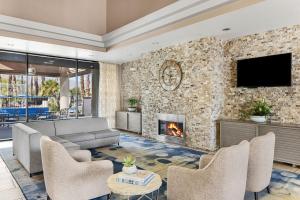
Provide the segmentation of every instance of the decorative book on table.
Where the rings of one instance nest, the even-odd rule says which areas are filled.
[[[154,173],[153,173],[149,171],[142,170],[138,170],[137,173],[133,174],[127,174],[121,171],[117,177],[116,181],[118,182],[130,184],[137,185],[145,186],[146,185],[154,178]]]

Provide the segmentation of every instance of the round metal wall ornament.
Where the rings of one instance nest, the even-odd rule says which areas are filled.
[[[159,80],[162,87],[164,89],[168,91],[172,91],[178,88],[181,82],[182,78],[182,71],[180,66],[176,61],[172,60],[166,60],[162,65],[160,69],[159,76]]]

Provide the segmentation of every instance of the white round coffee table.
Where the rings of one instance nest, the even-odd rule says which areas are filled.
[[[138,200],[144,197],[148,199],[153,200],[153,193],[157,192],[156,193],[156,199],[158,200],[159,196],[159,189],[162,184],[162,182],[161,177],[157,174],[154,173],[154,178],[147,185],[143,186],[136,185],[124,183],[117,182],[116,180],[119,174],[120,173],[118,173],[109,177],[107,181],[108,186],[112,192],[113,193],[125,196],[127,196],[128,200],[129,200],[131,196],[140,196]],[[151,193],[151,197],[147,195]]]

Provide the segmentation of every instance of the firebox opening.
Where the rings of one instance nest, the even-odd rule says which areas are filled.
[[[169,121],[159,120],[159,134],[163,135],[174,136],[183,138],[183,123],[179,122],[175,122]]]

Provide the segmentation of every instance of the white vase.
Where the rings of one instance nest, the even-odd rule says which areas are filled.
[[[130,167],[127,167],[123,166],[122,171],[127,174],[135,174],[137,171],[137,167],[134,165]]]
[[[267,119],[266,116],[250,116],[250,119],[255,122],[260,123],[265,123]]]
[[[128,107],[128,111],[131,112],[135,112],[137,108],[135,107]]]

